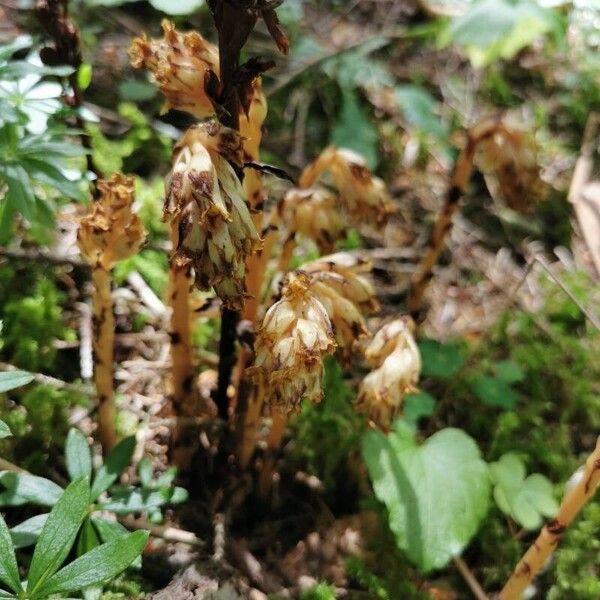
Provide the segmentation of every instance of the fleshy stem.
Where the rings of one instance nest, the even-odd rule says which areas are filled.
[[[451,181],[442,210],[438,216],[431,233],[426,252],[412,285],[407,302],[407,309],[417,322],[425,293],[433,276],[433,270],[438,261],[444,246],[444,242],[452,227],[452,221],[473,171],[475,152],[479,143],[495,134],[498,129],[499,119],[493,118],[484,122],[467,132],[467,142],[457,158],[451,177]]]
[[[93,319],[95,323],[93,341],[95,360],[94,378],[98,397],[98,432],[101,444],[105,454],[113,448],[116,443],[116,433],[115,429],[116,411],[114,399],[113,382],[114,337],[115,325],[111,289],[111,275],[99,261],[92,268],[92,279],[95,289],[93,296]]]
[[[210,0],[209,4],[218,33],[220,77],[219,119],[223,125],[239,131],[240,100],[235,82],[235,74],[239,67],[241,50],[256,22],[257,16],[247,9],[237,7],[225,0]],[[237,337],[237,326],[240,319],[240,312],[223,307],[221,321],[221,334],[219,348],[218,384],[215,396],[219,417],[225,420],[229,419],[229,399],[228,390],[235,361],[235,345]]]
[[[587,502],[592,498],[600,484],[600,438],[594,450],[587,459],[583,474],[575,486],[565,495],[555,518],[546,524],[535,541],[526,552],[515,568],[500,594],[500,600],[519,600],[523,592],[547,562],[559,542],[561,536]]]
[[[172,309],[170,325],[170,343],[172,387],[171,391],[174,413],[177,417],[171,440],[171,450],[175,464],[182,470],[187,469],[187,453],[180,452],[186,445],[184,439],[187,427],[181,425],[180,418],[190,416],[193,376],[192,351],[190,317],[190,289],[192,284],[189,272],[189,267],[178,266],[172,258],[169,273],[168,302]],[[178,224],[176,220],[171,227],[171,239],[175,248],[178,241]]]

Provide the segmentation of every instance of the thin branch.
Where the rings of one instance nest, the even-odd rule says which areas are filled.
[[[452,559],[455,566],[472,592],[474,598],[478,600],[490,600],[468,566],[461,557],[457,556]]]

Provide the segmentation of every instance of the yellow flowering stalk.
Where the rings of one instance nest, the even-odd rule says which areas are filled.
[[[384,183],[381,179],[372,175],[362,157],[354,151],[330,146],[323,151],[315,161],[304,170],[299,180],[299,187],[303,189],[312,187],[326,172],[330,173],[332,180],[340,195],[341,204],[345,210],[355,222],[365,222],[381,224],[386,220],[392,209],[392,202]]]
[[[421,357],[413,336],[415,323],[408,317],[395,320],[381,328],[370,343],[365,353],[367,359],[375,369],[364,378],[360,387],[356,403],[357,410],[366,413],[371,421],[380,428],[387,429],[400,412],[406,394],[415,391],[421,369]]]
[[[138,216],[131,211],[134,198],[134,179],[118,172],[108,180],[98,180],[97,187],[101,198],[92,204],[90,213],[81,219],[78,234],[78,244],[82,254],[92,267],[92,278],[94,285],[93,305],[94,325],[95,380],[99,403],[98,412],[99,416],[98,427],[100,440],[105,453],[112,449],[116,442],[115,421],[116,411],[114,402],[113,383],[114,332],[115,324],[112,305],[110,272],[116,263],[136,254],[140,250],[146,235],[143,226]]]
[[[219,76],[219,53],[217,47],[206,40],[197,32],[180,33],[176,30],[174,24],[167,20],[163,20],[162,27],[164,34],[162,39],[150,40],[145,36],[134,39],[129,52],[131,63],[134,68],[144,67],[151,71],[155,80],[166,99],[165,110],[174,109],[184,111],[201,118],[213,115],[215,111],[212,103],[204,88],[211,72]]]
[[[203,290],[213,287],[227,308],[241,309],[245,295],[244,275],[246,257],[260,247],[260,240],[248,208],[240,181],[230,162],[240,167],[243,163],[242,140],[238,133],[215,122],[208,122],[194,126],[188,130],[175,149],[175,159],[172,171],[167,181],[164,214],[165,220],[176,224],[177,231],[172,260],[176,266],[191,265],[193,269],[196,286]]]

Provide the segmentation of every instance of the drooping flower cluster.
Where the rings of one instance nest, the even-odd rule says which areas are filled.
[[[336,241],[342,238],[346,230],[346,223],[340,211],[338,198],[336,194],[322,187],[313,187],[306,189],[300,189],[294,188],[288,191],[282,203],[282,215],[286,228],[288,239],[294,239],[298,236],[308,239],[312,239],[316,244],[320,252],[326,254],[333,252]]]
[[[527,132],[512,128],[503,123],[497,127],[494,134],[484,139],[478,144],[477,161],[483,171],[493,173],[497,180],[501,196],[509,207],[520,212],[530,212],[536,204],[547,196],[548,187],[540,176],[537,155],[537,149],[534,138]]]
[[[365,377],[360,387],[356,404],[357,410],[366,413],[374,424],[384,429],[388,427],[401,410],[406,394],[415,391],[421,369],[421,357],[413,336],[414,324],[410,317],[403,317],[389,323],[380,329],[369,344],[365,354],[374,370]]]
[[[219,72],[219,56],[218,49],[196,32],[181,33],[176,30],[174,24],[167,20],[163,20],[162,27],[164,34],[162,39],[148,40],[146,36],[135,38],[129,51],[130,59],[134,68],[144,67],[150,70],[166,100],[166,110],[175,109],[187,112],[197,117],[207,117],[213,115],[215,111],[205,87],[212,71],[218,78]]]
[[[201,290],[213,287],[226,306],[235,309],[241,308],[245,294],[244,281],[246,257],[260,247],[260,239],[250,214],[242,186],[232,164],[241,168],[243,161],[242,139],[238,133],[215,122],[208,122],[191,127],[175,148],[175,158],[172,171],[167,180],[164,213],[165,220],[177,223],[178,232],[173,259],[180,265],[189,264],[193,266],[196,284]]]
[[[134,179],[117,172],[109,180],[99,180],[96,185],[100,195],[100,199],[92,204],[90,213],[81,219],[78,234],[78,244],[82,254],[92,266],[97,265],[107,271],[111,269],[116,262],[137,254],[145,240],[145,231],[142,223],[137,215],[131,211],[134,199]]]
[[[340,197],[340,204],[353,220],[379,224],[384,222],[392,209],[392,202],[384,183],[381,179],[372,175],[362,157],[354,151],[330,146],[323,151],[315,161],[306,167],[299,180],[299,187],[305,189],[311,187],[320,179],[325,172],[329,172]]]
[[[249,371],[262,388],[268,402],[287,412],[292,412],[298,409],[303,398],[316,402],[321,398],[321,381],[323,370],[323,359],[337,348],[348,352],[360,337],[368,333],[362,312],[374,309],[377,305],[372,288],[362,273],[369,269],[369,265],[347,254],[336,254],[302,266],[302,270],[290,272],[283,283],[282,298],[270,308],[257,335],[255,364]]]
[[[360,338],[369,333],[363,316],[378,310],[379,305],[376,299],[374,290],[370,282],[364,275],[371,270],[372,266],[369,262],[358,258],[351,254],[342,252],[327,256],[302,266],[302,270],[311,276],[311,291],[318,298],[325,308],[331,320],[337,344],[343,352],[349,352]]]
[[[323,358],[334,352],[335,344],[331,323],[323,304],[310,292],[311,278],[303,272],[293,272],[288,275],[283,288],[283,297],[268,310],[265,316],[255,344],[255,365],[247,370],[264,392],[269,403],[286,412],[297,411],[303,398],[317,403],[322,398],[321,383],[323,372]]]

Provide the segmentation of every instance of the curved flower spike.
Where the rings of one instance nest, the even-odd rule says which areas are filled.
[[[311,187],[328,171],[331,175],[332,180],[349,215],[355,219],[380,224],[384,222],[392,211],[392,202],[384,183],[381,179],[372,175],[362,157],[354,151],[330,146],[324,150],[314,162],[305,169],[300,178],[299,183],[301,188]]]
[[[386,325],[378,332],[367,349],[366,354],[371,363],[378,367],[366,376],[360,386],[355,406],[359,411],[367,414],[372,422],[380,428],[387,429],[400,412],[406,394],[415,391],[421,369],[421,357],[412,332],[414,327],[411,320],[401,318]]]
[[[291,240],[298,236],[313,240],[321,252],[327,254],[333,252],[336,242],[342,238],[346,230],[346,224],[340,212],[339,199],[335,194],[324,188],[318,187],[313,187],[306,189],[290,189],[284,198],[282,207],[283,221],[286,225],[288,237]]]
[[[316,403],[322,398],[321,382],[323,373],[323,358],[333,353],[335,346],[331,325],[324,306],[310,291],[310,278],[302,272],[289,274],[283,288],[283,297],[268,310],[258,333],[255,345],[255,363],[247,372],[256,381],[267,402],[288,413],[298,411],[303,398]]]
[[[166,100],[165,110],[175,109],[187,112],[197,117],[207,117],[215,113],[212,103],[205,90],[205,83],[211,71],[219,76],[219,55],[217,47],[206,40],[198,33],[194,31],[185,34],[177,31],[173,23],[165,19],[161,24],[164,34],[162,39],[149,40],[144,36],[133,40],[129,53],[131,63],[134,68],[146,67],[151,72]]]
[[[178,233],[174,249],[174,259],[178,265],[191,264],[194,269],[196,284],[201,290],[213,287],[224,303],[231,308],[240,309],[245,295],[244,278],[246,257],[259,248],[261,242],[250,214],[239,179],[229,160],[240,166],[243,160],[242,140],[238,133],[217,123],[206,123],[191,127],[176,147],[176,157],[171,174],[167,179],[164,218],[171,222],[176,221]]]

